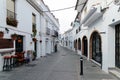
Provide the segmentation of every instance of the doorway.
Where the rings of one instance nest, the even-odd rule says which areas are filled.
[[[19,35],[18,34],[17,39],[15,42],[15,46],[16,52],[23,52],[23,36]]]
[[[82,46],[83,50],[82,48],[83,52],[82,50],[84,56],[86,56],[87,58],[88,54],[88,47],[87,38],[88,37],[84,36],[82,42]]]
[[[120,68],[120,24],[119,24],[115,26],[115,63],[116,67]]]
[[[99,32],[94,32],[92,35],[92,59],[101,64],[102,64],[102,57],[101,44],[101,38],[99,34],[97,33]]]

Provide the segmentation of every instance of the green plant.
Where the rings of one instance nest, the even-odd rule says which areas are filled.
[[[17,20],[13,18],[9,18],[7,17],[6,21],[8,25],[9,25],[17,27],[18,21]]]
[[[13,34],[10,35],[12,36],[17,36],[17,34],[15,33]]]
[[[33,37],[35,37],[37,33],[36,26],[37,25],[33,23],[32,27]]]
[[[32,39],[35,43],[37,40],[36,38],[32,38]]]
[[[0,38],[3,38],[4,34],[4,32],[2,31],[0,31]]]
[[[37,55],[35,50],[34,52],[33,50],[33,59],[31,60],[35,60]]]
[[[18,39],[17,38],[17,34],[15,33],[13,34],[11,34],[11,38],[14,40]]]
[[[5,32],[1,31],[0,30],[0,34],[3,34]]]

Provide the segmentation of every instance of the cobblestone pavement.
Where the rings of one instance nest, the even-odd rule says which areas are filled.
[[[79,66],[80,61],[79,60],[80,56],[79,56],[74,52],[65,48],[61,47],[59,47],[57,53],[53,53],[44,57],[41,58],[28,64],[15,68],[11,71],[5,72],[0,72],[0,80],[118,80],[114,78],[116,77],[111,76],[111,75],[104,72],[97,66],[92,63],[91,62],[84,59],[84,75],[82,76],[79,75],[80,71],[79,69],[80,65]]]

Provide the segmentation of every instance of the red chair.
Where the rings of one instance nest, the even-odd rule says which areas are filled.
[[[16,53],[17,57],[18,66],[19,65],[24,63],[24,53],[26,52],[22,52],[20,53]]]
[[[10,56],[12,57],[12,67],[16,67],[17,65],[17,57],[19,56],[15,55]]]

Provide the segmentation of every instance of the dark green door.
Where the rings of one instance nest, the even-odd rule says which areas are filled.
[[[119,24],[115,26],[115,61],[116,67],[120,68],[120,24]]]

